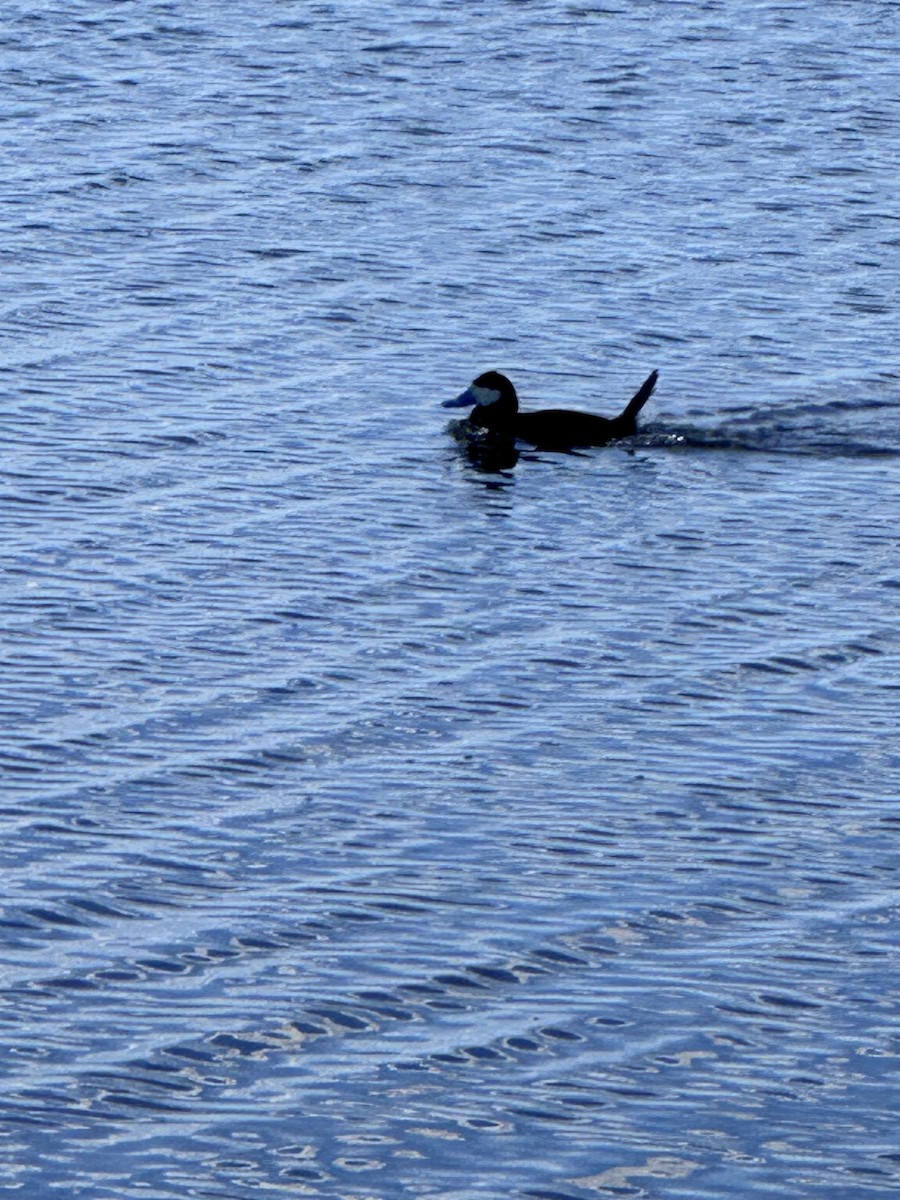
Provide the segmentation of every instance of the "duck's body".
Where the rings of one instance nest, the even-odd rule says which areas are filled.
[[[444,407],[474,407],[468,421],[472,426],[503,436],[522,439],[538,447],[550,449],[567,449],[579,446],[602,446],[619,439],[631,436],[636,432],[636,417],[652,393],[658,377],[654,370],[619,415],[612,419],[572,410],[554,409],[525,413],[518,412],[518,399],[512,383],[498,372],[491,371],[479,376],[458,398],[444,402]]]

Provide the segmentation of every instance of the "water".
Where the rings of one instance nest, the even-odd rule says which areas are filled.
[[[884,3],[709,3],[316,5],[3,5],[3,306],[2,865],[2,1191],[33,1198],[442,1197],[864,1198],[897,1194],[897,1095],[898,450],[897,6]],[[653,366],[662,374],[634,444],[570,455],[528,451],[507,465],[470,461],[438,405],[488,367],[508,371],[526,402],[615,412]]]

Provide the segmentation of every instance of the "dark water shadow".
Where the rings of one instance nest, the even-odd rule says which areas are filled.
[[[882,438],[877,430],[859,435],[851,431],[780,421],[755,420],[751,418],[724,422],[718,426],[676,425],[652,424],[641,430],[633,440],[635,446],[647,449],[684,450],[719,450],[807,457],[846,458],[897,457],[900,453],[900,446]]]

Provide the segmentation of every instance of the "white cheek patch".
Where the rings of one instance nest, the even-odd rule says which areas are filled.
[[[496,402],[500,397],[500,392],[490,388],[481,387],[473,384],[471,387],[471,392],[478,406],[488,406]]]

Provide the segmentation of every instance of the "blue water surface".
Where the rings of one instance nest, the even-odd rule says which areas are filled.
[[[897,1195],[898,1182],[898,789],[900,706],[900,409],[896,303],[900,285],[900,10],[875,0],[619,0],[594,6],[533,2],[138,3],[1,4],[0,469],[0,881],[0,1193],[45,1198],[471,1200],[475,1197],[856,1200]],[[489,367],[508,372],[528,407],[567,405],[612,416],[654,367],[661,379],[633,441],[567,455],[522,447],[506,462],[475,454],[439,404]]]

